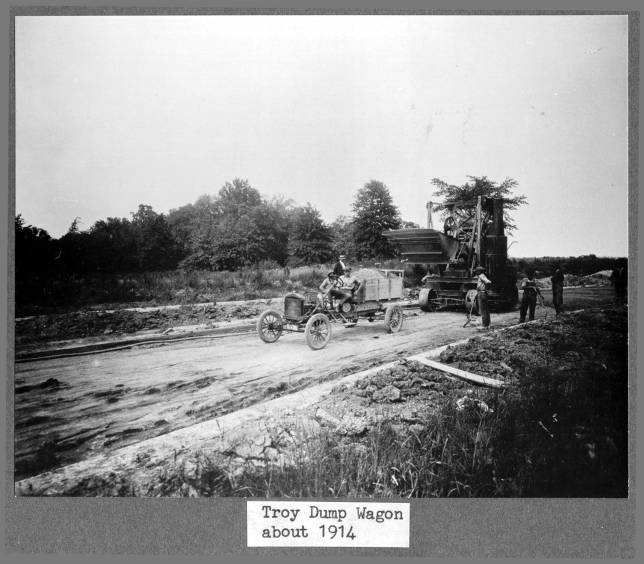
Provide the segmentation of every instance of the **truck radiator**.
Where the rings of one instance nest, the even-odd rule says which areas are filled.
[[[286,296],[284,303],[284,313],[286,318],[291,319],[298,319],[302,317],[303,313],[303,300],[298,297],[290,297]]]

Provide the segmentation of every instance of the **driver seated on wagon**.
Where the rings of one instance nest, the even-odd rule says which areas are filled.
[[[331,305],[330,292],[340,284],[338,274],[337,276],[332,270],[323,281],[319,287],[319,292],[317,296],[318,300],[318,305],[325,307]]]
[[[355,297],[363,286],[363,281],[352,274],[352,268],[348,266],[345,270],[345,274],[339,278],[340,286],[330,290],[330,295],[340,301],[337,305],[339,310],[345,302],[354,300]]]
[[[346,302],[353,299],[362,287],[363,282],[352,274],[352,267],[347,267],[343,276],[337,276],[333,271],[328,274],[319,287],[318,300],[318,304],[323,307],[329,307],[338,309]],[[333,301],[336,302],[334,307]]]

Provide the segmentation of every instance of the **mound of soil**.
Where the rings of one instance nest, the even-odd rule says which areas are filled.
[[[227,322],[233,319],[246,319],[255,317],[268,307],[271,300],[267,301],[227,304],[191,305],[144,310],[127,309],[121,310],[89,310],[62,314],[38,316],[15,320],[16,345],[28,343],[91,337],[107,335],[112,336],[135,333],[139,331],[156,329],[162,332],[170,328],[178,326],[203,324],[214,327],[216,323]]]
[[[621,305],[607,308],[596,308],[550,320],[534,322],[511,330],[473,338],[464,344],[448,347],[439,357],[438,362],[479,375],[504,381],[511,385],[520,385],[537,371],[544,374],[555,373],[564,378],[601,366],[607,377],[621,378],[626,371],[627,353],[627,321],[626,308]],[[351,387],[338,385],[331,395],[320,402],[318,412],[327,425],[333,425],[343,435],[359,435],[383,421],[392,421],[401,425],[401,433],[407,432],[403,427],[417,430],[424,419],[446,401],[461,401],[461,406],[482,404],[488,390],[465,381],[450,378],[448,374],[417,363],[402,360],[392,368],[388,368],[358,381]]]
[[[622,306],[613,308],[596,308],[545,322],[541,321],[525,325],[514,330],[473,338],[465,344],[447,348],[440,356],[440,362],[480,375],[515,383],[530,368],[538,367],[552,368],[560,371],[578,369],[603,357],[614,347],[625,344],[624,337],[627,333],[626,309]]]

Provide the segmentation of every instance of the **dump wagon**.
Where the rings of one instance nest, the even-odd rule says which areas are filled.
[[[396,333],[402,328],[404,317],[400,302],[403,297],[403,278],[398,276],[386,276],[374,270],[371,274],[358,271],[355,276],[361,279],[363,285],[347,300],[328,298],[316,293],[291,293],[285,296],[283,313],[273,310],[264,311],[258,319],[256,328],[260,339],[267,343],[275,343],[284,332],[303,332],[306,342],[311,349],[316,350],[324,348],[332,337],[332,324],[340,324],[345,327],[354,327],[360,318],[365,318],[370,322],[383,319],[386,332]]]

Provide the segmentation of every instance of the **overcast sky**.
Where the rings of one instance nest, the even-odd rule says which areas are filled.
[[[107,217],[128,217],[143,202],[161,213],[195,201],[201,194],[216,194],[227,180],[245,178],[266,197],[280,195],[317,206],[326,222],[350,213],[354,193],[372,178],[386,183],[404,218],[426,226],[425,203],[432,198],[431,178],[437,177],[453,184],[463,184],[469,175],[484,175],[499,181],[509,176],[519,181],[518,193],[528,196],[529,205],[514,214],[518,228],[510,256],[575,255],[593,253],[602,256],[627,255],[627,16],[18,16],[16,26],[16,213],[59,238],[77,216],[82,230]]]

